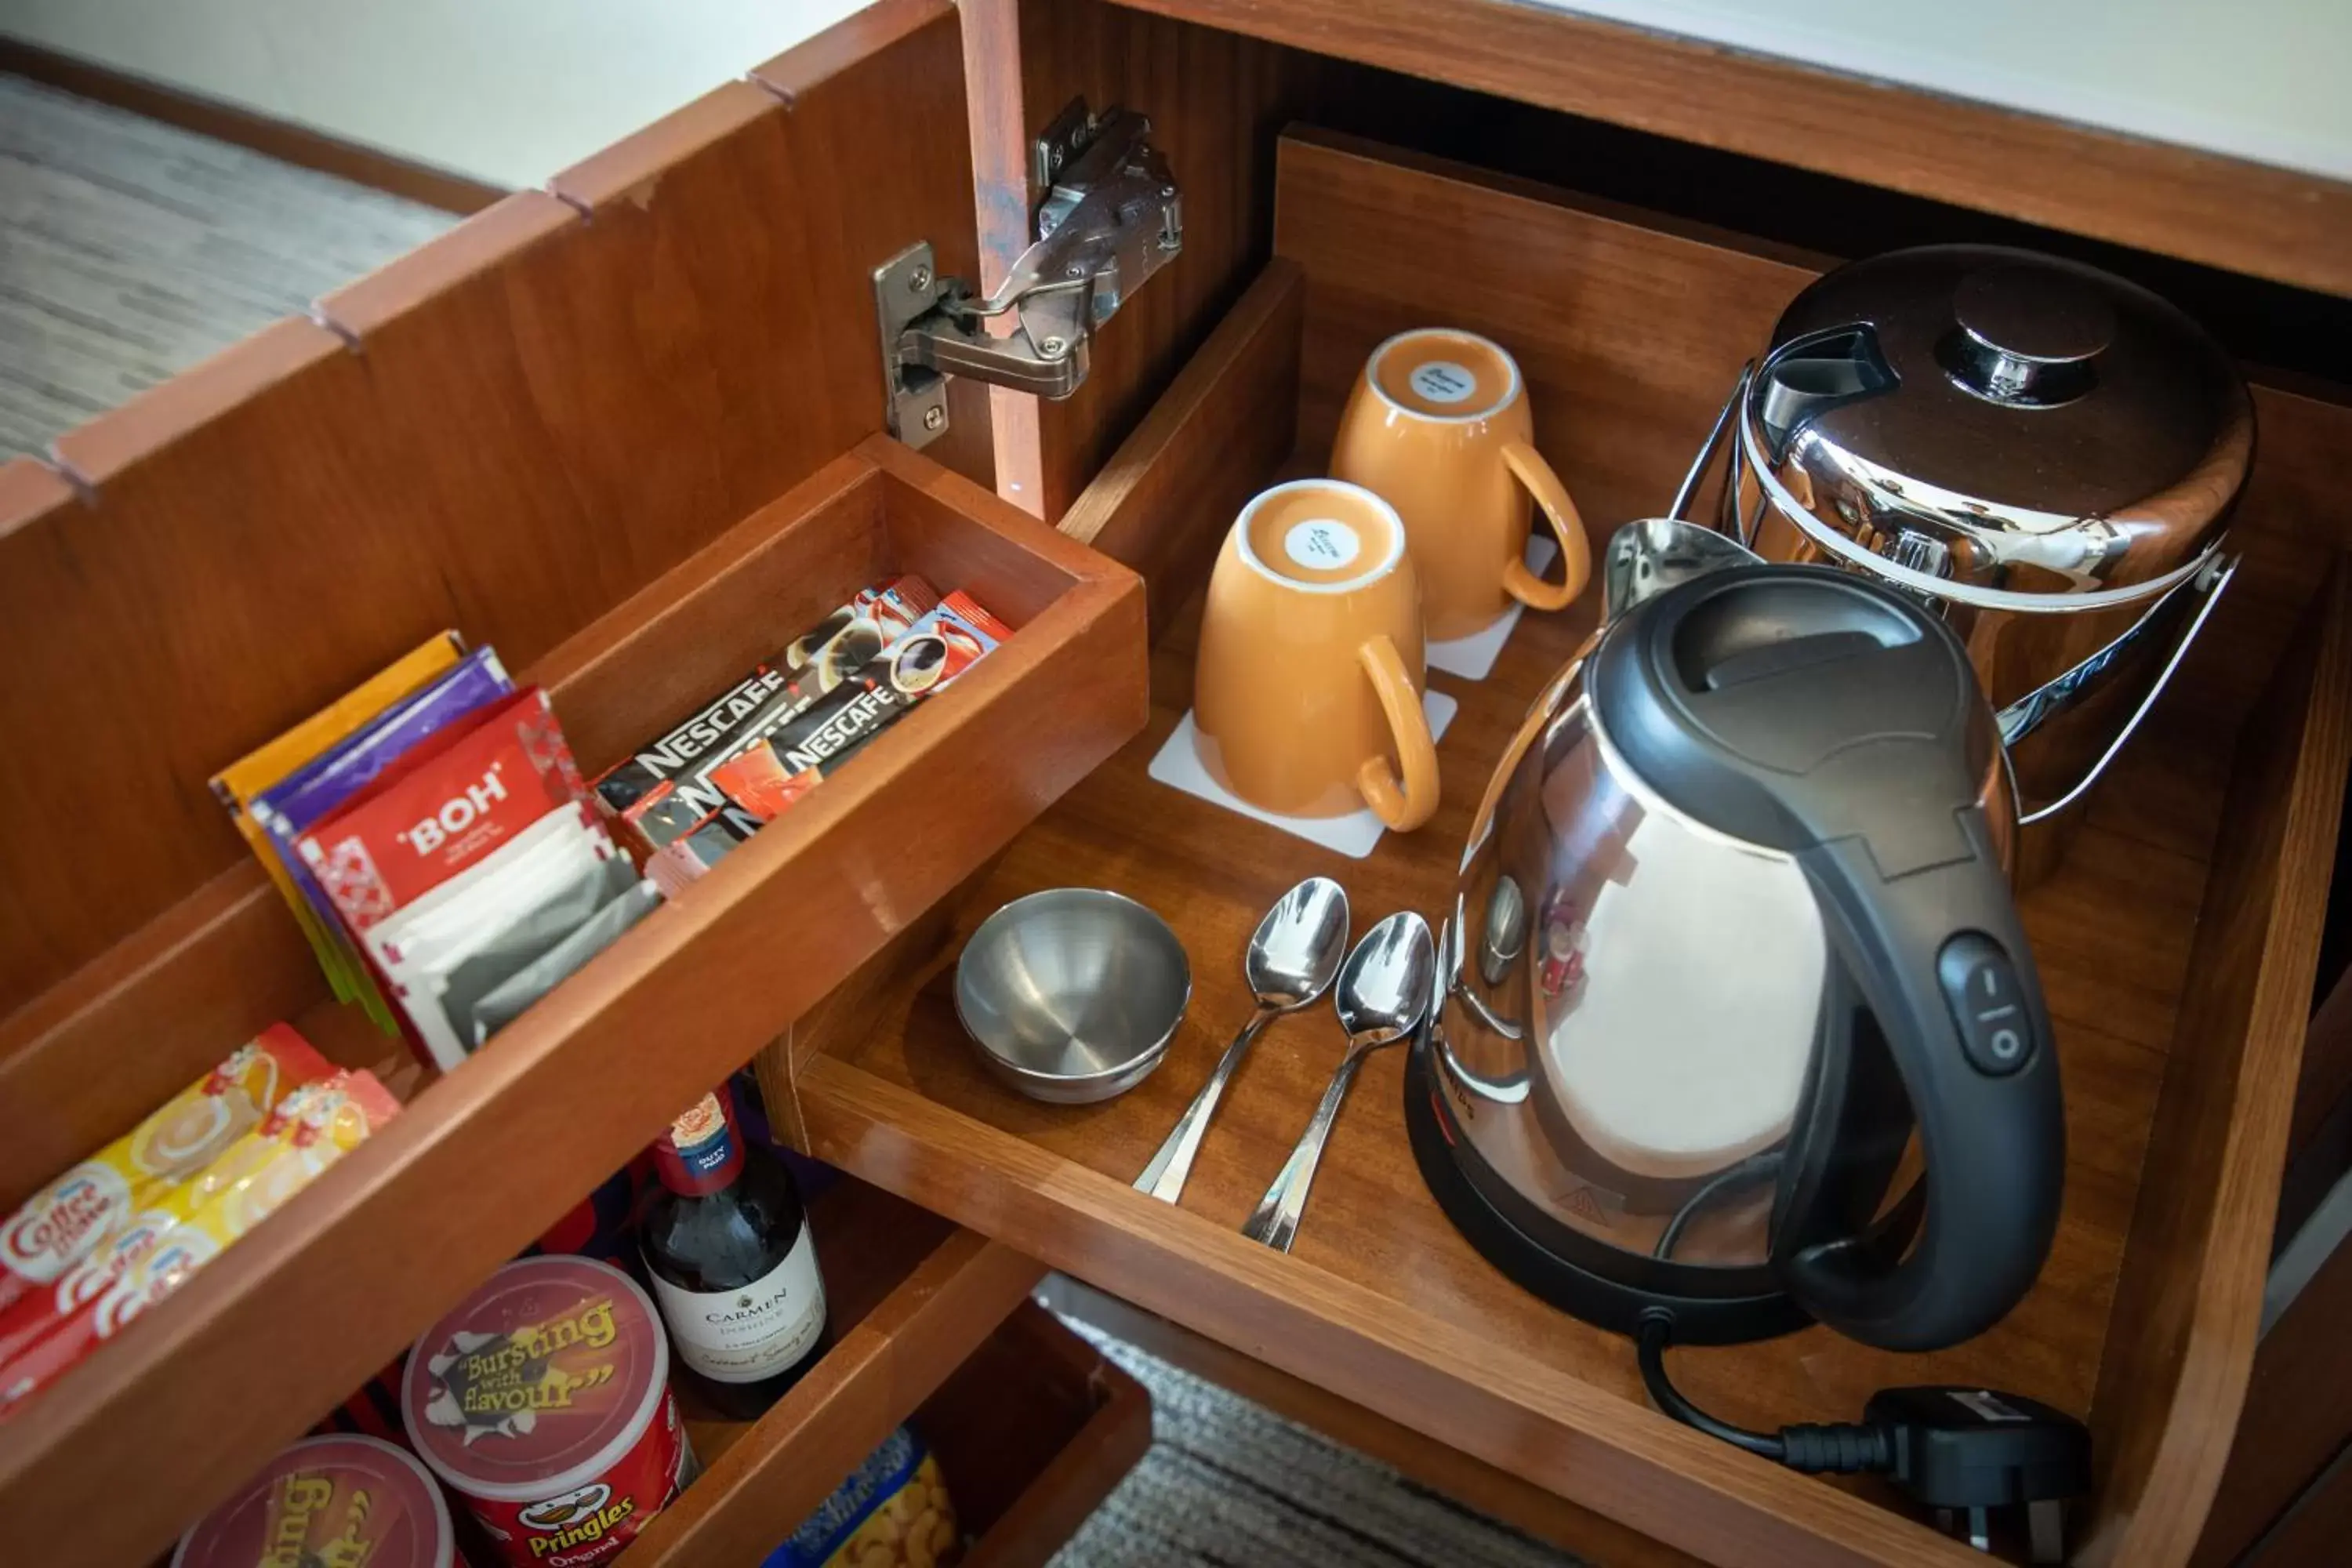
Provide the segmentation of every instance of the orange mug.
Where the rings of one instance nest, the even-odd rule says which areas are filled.
[[[1318,817],[1344,816],[1368,805],[1391,829],[1411,830],[1428,821],[1438,803],[1438,767],[1422,700],[1425,673],[1419,584],[1402,520],[1385,500],[1359,486],[1318,478],[1279,485],[1251,500],[1228,532],[1213,573],[1200,639],[1194,699],[1198,754],[1210,775],[1242,800],[1277,815]]]
[[[1427,636],[1441,641],[1468,636],[1492,625],[1516,600],[1538,610],[1559,610],[1575,599],[1590,577],[1590,551],[1578,510],[1556,474],[1532,445],[1532,418],[1519,367],[1498,344],[1469,331],[1429,327],[1399,333],[1376,348],[1360,374],[1341,418],[1330,467],[1333,477],[1363,486],[1386,499],[1403,519],[1422,583]],[[1564,580],[1553,584],[1529,571],[1525,563],[1532,498],[1541,507],[1561,550]]]

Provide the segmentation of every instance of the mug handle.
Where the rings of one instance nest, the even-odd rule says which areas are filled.
[[[1522,559],[1513,559],[1506,564],[1504,588],[1527,606],[1542,612],[1564,608],[1577,597],[1590,579],[1590,548],[1578,509],[1550,466],[1529,444],[1515,440],[1503,446],[1501,458],[1515,478],[1528,489],[1546,516],[1563,556],[1564,581],[1555,585],[1529,571]]]
[[[1434,748],[1419,692],[1406,670],[1391,638],[1381,633],[1366,641],[1359,649],[1359,660],[1373,687],[1388,720],[1402,766],[1403,781],[1401,788],[1383,757],[1368,758],[1358,773],[1357,784],[1368,804],[1387,826],[1401,832],[1418,828],[1429,820],[1438,805],[1439,779]]]

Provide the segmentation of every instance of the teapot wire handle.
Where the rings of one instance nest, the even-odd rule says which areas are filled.
[[[2102,752],[2061,796],[2020,815],[2016,825],[2024,827],[2054,816],[2076,802],[2102,776],[2162,696],[2234,576],[2240,559],[2215,552],[2203,572],[2168,591],[2132,627],[2083,662],[1999,711],[1995,719],[2006,750],[2098,688],[2098,677],[2140,642],[2169,636],[2170,647],[2148,688]]]
[[[1684,517],[1713,464],[1717,454],[1725,445],[1735,413],[1743,401],[1754,375],[1755,361],[1744,363],[1730,394],[1717,416],[1704,446],[1680,484],[1665,515],[1673,520],[1688,521]]]

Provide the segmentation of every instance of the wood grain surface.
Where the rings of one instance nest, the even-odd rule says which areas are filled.
[[[1403,1477],[1591,1563],[1612,1568],[1696,1568],[1698,1560],[1649,1538],[1327,1391],[1071,1278],[1055,1273],[1048,1277],[1039,1297],[1057,1313],[1087,1323],[1395,1469]]]
[[[1641,130],[2336,294],[2352,294],[2352,188],[2345,183],[1738,51],[1713,43],[1507,0],[1137,0],[1135,8]]]
[[[1579,501],[1597,558],[1616,522],[1664,513],[1745,361],[1764,348],[1781,308],[1831,262],[1341,134],[1299,129],[1283,136],[1277,150],[1276,253],[1304,268],[1308,282],[1298,437],[1303,454],[1327,458],[1343,406],[1370,353],[1392,333],[1433,323],[1469,329],[1498,341],[1522,365],[1539,446]]]
[[[1912,1560],[1942,1545],[1887,1510],[1890,1495],[1749,1472],[1738,1455],[1650,1427],[1628,1346],[1543,1308],[1497,1278],[1439,1215],[1402,1152],[1398,1062],[1374,1058],[1333,1141],[1294,1258],[1270,1260],[1229,1237],[1285,1154],[1337,1055],[1328,1019],[1285,1020],[1258,1045],[1212,1132],[1179,1217],[1125,1192],[1247,1007],[1236,961],[1257,914],[1297,876],[1322,871],[1348,885],[1360,918],[1443,903],[1470,804],[1524,707],[1591,622],[1589,607],[1525,620],[1493,676],[1475,688],[1435,675],[1465,705],[1439,752],[1445,801],[1432,826],[1350,862],[1150,784],[1144,767],[1189,703],[1193,620],[1184,618],[1154,648],[1154,717],[1144,733],[1015,843],[966,916],[1044,885],[1097,884],[1133,893],[1169,918],[1195,956],[1196,998],[1166,1068],[1120,1100],[1079,1111],[1037,1107],[1004,1093],[973,1063],[947,1001],[943,964],[911,975],[901,1014],[803,1068],[803,1117],[817,1151],[1196,1331],[1686,1551],[1728,1561]],[[2150,1134],[2171,1052],[2191,1050],[2235,1073],[2242,1046],[2268,1062],[2282,1037],[2176,1025],[2185,996],[2208,1018],[2222,974],[2190,959],[2241,720],[2281,665],[2279,643],[2345,521],[2322,479],[2346,428],[2333,403],[2265,392],[2263,411],[2285,410],[2237,520],[2252,591],[2217,617],[2186,681],[2091,804],[2070,858],[2024,905],[2060,1033],[2070,1142],[2066,1202],[2053,1255],[2034,1292],[1990,1334],[1927,1358],[1881,1354],[1817,1330],[1768,1345],[1684,1355],[1678,1373],[1703,1405],[1749,1424],[1849,1419],[1876,1387],[1943,1379],[2011,1387],[2104,1421],[2102,1386],[2171,1387],[2137,1339],[2108,1336],[2126,1251],[2153,1237],[2140,1205],[2143,1168],[2164,1173],[2152,1193],[2228,1178],[2219,1205],[2250,1237],[2265,1234],[2277,1180],[2225,1162],[2221,1145]],[[1386,332],[1432,318],[1491,331],[1523,360],[1544,446],[1597,526],[1658,508],[1694,451],[1738,364],[1808,271],[1806,259],[1326,137],[1285,142],[1277,251],[1307,272],[1298,453],[1259,480],[1320,468],[1324,434],[1363,353]],[[2236,1312],[2260,1287],[2261,1258],[2227,1250],[2179,1267],[2139,1262],[2133,1293],[2156,1281],[2210,1375],[2143,1400],[2131,1424],[2164,1452],[2111,1443],[2118,1468],[2196,1510],[2214,1480],[2252,1332]],[[2127,1486],[2085,1519],[2161,1563],[2186,1553],[2191,1535],[2132,1523],[2140,1497]],[[2250,914],[2242,963],[2271,952],[2283,990],[2315,950],[2316,931]],[[2316,778],[2329,773],[2333,742],[2298,724],[2273,742]],[[2208,1110],[2258,1141],[2261,1106],[2225,1096]],[[1221,526],[1171,508],[1162,529]],[[2200,1450],[2186,1436],[2220,1419],[2219,1433]]]
[[[1195,1000],[1163,1069],[1119,1100],[1076,1111],[1019,1100],[983,1074],[954,1019],[944,960],[919,976],[883,1026],[802,1070],[799,1092],[814,1152],[1153,1310],[1680,1548],[1727,1561],[1811,1561],[1832,1533],[1862,1560],[1909,1561],[1936,1543],[1877,1508],[1748,1460],[1648,1415],[1625,1342],[1554,1313],[1495,1274],[1440,1215],[1403,1152],[1400,1062],[1375,1057],[1332,1141],[1293,1258],[1276,1259],[1231,1235],[1276,1170],[1337,1058],[1339,1036],[1319,1012],[1278,1024],[1257,1045],[1213,1127],[1178,1217],[1126,1191],[1248,1007],[1237,959],[1261,910],[1299,876],[1328,873],[1348,887],[1363,926],[1391,909],[1440,907],[1475,794],[1520,713],[1590,620],[1581,611],[1525,621],[1493,678],[1475,688],[1433,677],[1465,703],[1439,752],[1445,800],[1433,824],[1352,862],[1152,784],[1144,768],[1188,704],[1194,621],[1189,617],[1154,650],[1154,717],[1144,733],[1015,843],[969,917],[1042,886],[1103,885],[1138,897],[1168,918],[1194,957]],[[1748,1424],[1847,1419],[1882,1385],[1944,1380],[2012,1387],[2080,1413],[2089,1408],[2203,879],[2201,849],[2181,843],[2210,834],[2221,798],[2154,747],[2127,755],[2126,781],[2099,801],[2074,857],[2024,911],[2058,1024],[2068,1092],[2069,1183],[2058,1237],[2038,1288],[2000,1326],[1969,1343],[1926,1357],[1883,1354],[1817,1329],[1772,1344],[1685,1355],[1676,1374],[1706,1406]],[[1620,1470],[1570,1441],[1570,1433],[1619,1452]],[[1769,1520],[1799,1532],[1775,1542]]]
[[[2314,1142],[2326,1121],[2352,1092],[2352,971],[2330,986],[2315,1009],[2305,1046],[2290,1138],[2289,1155],[2291,1159]]]
[[[317,321],[291,319],[58,440],[56,450],[86,502],[34,510],[0,533],[0,739],[22,759],[0,838],[0,1013],[13,1011],[209,881],[246,854],[204,784],[213,772],[445,626],[495,644],[517,668],[883,424],[867,273],[880,258],[919,236],[958,267],[973,262],[960,37],[946,0],[898,0],[846,25],[875,47],[846,52],[824,37],[765,68],[793,92],[732,83],[529,194],[488,208],[436,242],[320,302]]]
[[[2093,1415],[2100,1482],[2095,1515],[2079,1562],[2127,1568],[2187,1560],[2221,1480],[2254,1357],[2270,1240],[2352,746],[2352,574],[2339,566],[2287,655],[2262,708],[2245,726],[2190,958],[2192,975],[2178,1020]]]
[[[2352,1318],[2352,1247],[2338,1247],[2262,1339],[2257,1348],[2236,1437],[2191,1562],[2198,1568],[2223,1568],[2240,1559],[2321,1476],[2352,1439],[2352,1354],[2347,1354],[2343,1325]]]
[[[646,1142],[679,1107],[746,1060],[1132,732],[1142,715],[1143,594],[1132,575],[887,438],[875,437],[573,637],[537,668],[591,772],[813,623],[884,567],[971,588],[1019,633],[944,696],[908,715],[838,776],[629,933],[229,1253],[13,1419],[0,1454],[0,1504],[30,1540],[75,1538],[96,1562],[127,1562],[157,1549]],[[155,1010],[150,1030],[107,1041],[109,1058],[84,1063],[88,1093],[107,1094],[110,1061],[151,1049],[173,1021]],[[138,1508],[108,1503],[122,1473],[144,1477]],[[288,1336],[289,1304],[335,1331]],[[11,1121],[30,1122],[49,1112],[11,1101]]]
[[[1188,585],[1203,578],[1227,528],[1269,470],[1285,459],[1296,445],[1304,279],[1295,263],[1273,260],[1141,423],[1060,519],[1060,531],[1136,569],[1156,591],[1150,616],[1155,636],[1171,622]]]
[[[689,1433],[705,1471],[678,1502],[664,1511],[622,1555],[626,1568],[757,1568],[895,1428],[1023,1304],[1043,1271],[1039,1265],[968,1231],[956,1230],[888,1285],[881,1299],[862,1303],[835,1289],[839,1268],[820,1250],[832,1319],[823,1359],[754,1423],[688,1420]],[[899,1228],[921,1237],[931,1216],[864,1205],[836,1234],[835,1250],[894,1249]]]
[[[1023,1306],[927,1401],[911,1424],[937,1454],[965,1531],[977,1537],[961,1561],[963,1568],[1042,1568],[1145,1454],[1153,1437],[1150,1395],[1134,1379],[1034,1304]]]
[[[2283,1521],[2276,1531],[2263,1539],[2245,1561],[2245,1568],[2334,1568],[2343,1559],[2345,1541],[2352,1537],[2352,1464],[2339,1460],[2315,1484],[2294,1512]]]
[[[1266,258],[1272,217],[1267,153],[1284,123],[1314,109],[1324,88],[1324,63],[1311,55],[1091,0],[979,0],[965,8],[979,225],[991,279],[1027,246],[1037,193],[1028,184],[1028,140],[1081,94],[1097,111],[1120,105],[1145,114],[1183,193],[1184,252],[1134,295],[1094,336],[1087,380],[1068,400],[1054,403],[1008,395],[998,403],[1018,405],[998,444],[1008,497],[1037,516],[1058,521],[1246,289]]]
[[[961,1233],[949,1221],[854,1178],[841,1178],[811,1196],[804,1193],[804,1209],[826,1294],[828,1351],[866,1321],[926,1265],[933,1263]],[[675,1390],[696,1455],[707,1472],[720,1457],[761,1427],[764,1418],[745,1420],[715,1412],[698,1399],[694,1385],[681,1382]],[[970,1261],[974,1255],[969,1245],[950,1254]],[[784,1437],[781,1423],[766,1436],[771,1442]]]

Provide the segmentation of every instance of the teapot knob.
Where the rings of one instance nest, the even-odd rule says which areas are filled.
[[[1963,388],[1991,402],[2048,407],[2074,400],[2088,390],[2094,379],[2092,362],[2111,343],[2117,326],[2113,307],[2101,292],[2088,284],[2042,268],[1995,265],[1968,274],[1956,289],[1952,309],[1960,331],[1947,343],[1946,369]]]

